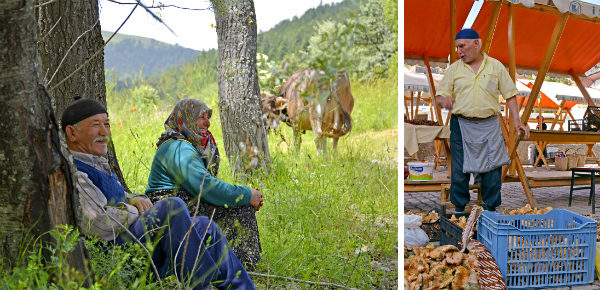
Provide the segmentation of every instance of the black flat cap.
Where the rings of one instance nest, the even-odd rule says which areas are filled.
[[[105,107],[101,105],[98,101],[90,99],[82,99],[78,96],[74,98],[75,101],[68,106],[65,110],[62,116],[61,121],[62,130],[65,131],[67,126],[76,124],[81,121],[95,115],[103,113],[109,115]]]

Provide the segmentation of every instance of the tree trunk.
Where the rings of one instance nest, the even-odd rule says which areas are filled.
[[[225,150],[236,177],[241,177],[251,172],[252,168],[260,166],[265,173],[269,173],[270,161],[267,135],[261,118],[260,101],[260,93],[256,63],[257,35],[256,17],[253,0],[212,0],[217,27],[218,43],[218,73],[219,105]],[[260,153],[255,156],[250,149],[255,145]],[[245,143],[248,149],[244,150],[247,154],[241,151],[240,143]],[[257,166],[247,166],[251,164]]]
[[[59,120],[67,106],[72,102],[74,96],[81,96],[86,99],[95,99],[106,107],[106,90],[104,64],[104,51],[100,52],[82,69],[76,73],[65,82],[54,88],[59,83],[93,56],[97,51],[102,49],[104,42],[102,38],[99,20],[99,12],[98,1],[76,0],[61,0],[35,9],[38,22],[38,39],[42,39],[38,44],[40,60],[45,82],[52,98],[52,105]],[[123,177],[115,152],[113,142],[110,141],[107,155],[111,168],[126,191],[130,192]]]
[[[36,25],[33,4],[33,0],[23,1],[14,0],[0,2],[0,103],[3,108],[0,112],[0,185],[0,218],[2,225],[0,256],[10,268],[19,265],[19,251],[22,245],[40,236],[43,243],[54,242],[50,235],[43,234],[61,224],[73,225],[82,214],[71,173],[68,158],[60,141],[57,123],[47,92],[41,83],[36,42]],[[68,265],[79,270],[88,278],[85,284],[90,285],[83,249],[81,242],[67,258]],[[44,251],[46,261],[50,261],[48,251]]]

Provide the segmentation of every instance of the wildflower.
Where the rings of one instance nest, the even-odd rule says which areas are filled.
[[[265,183],[261,183],[260,186],[263,187],[265,186]]]
[[[298,198],[295,198],[296,202],[298,202]]]
[[[280,201],[276,200],[277,205],[279,206],[279,202]]]
[[[137,108],[133,108],[135,109],[130,109],[130,112],[134,112],[137,111]]]
[[[119,122],[116,124],[120,126],[122,124]]]

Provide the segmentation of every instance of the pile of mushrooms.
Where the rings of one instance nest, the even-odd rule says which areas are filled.
[[[417,215],[422,217],[422,223],[433,223],[439,220],[440,216],[439,215],[435,210],[427,213],[418,212],[418,213],[413,212],[409,210],[404,214],[409,215]]]
[[[454,290],[463,289],[467,290],[476,289],[480,289],[478,282],[478,264],[477,257],[474,251],[467,254],[460,252],[458,248],[452,245],[446,245],[435,248],[432,242],[425,247],[415,246],[411,248],[404,247],[404,289],[417,290],[422,289],[433,290],[450,289]]]
[[[533,209],[531,208],[530,204],[527,204],[527,205],[519,209],[510,211],[509,213],[508,209],[504,209],[501,215],[524,215],[541,214],[545,214],[554,208],[550,207],[547,207],[543,209],[538,209],[537,207]]]

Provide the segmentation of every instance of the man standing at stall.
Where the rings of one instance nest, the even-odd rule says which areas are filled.
[[[515,96],[519,93],[516,86],[503,64],[480,50],[482,42],[477,32],[472,29],[463,29],[456,36],[455,43],[460,59],[447,68],[436,95],[436,102],[439,107],[449,109],[452,114],[450,124],[451,160],[452,168],[450,198],[451,203],[455,205],[455,212],[462,213],[470,200],[469,187],[470,173],[479,173],[481,177],[482,198],[490,211],[495,211],[496,207],[501,206],[501,188],[502,166],[510,163],[497,115],[501,110],[498,98],[499,93],[505,98],[513,119],[513,123],[517,132],[525,131],[525,138],[529,138],[529,129],[520,122],[518,106]]]

